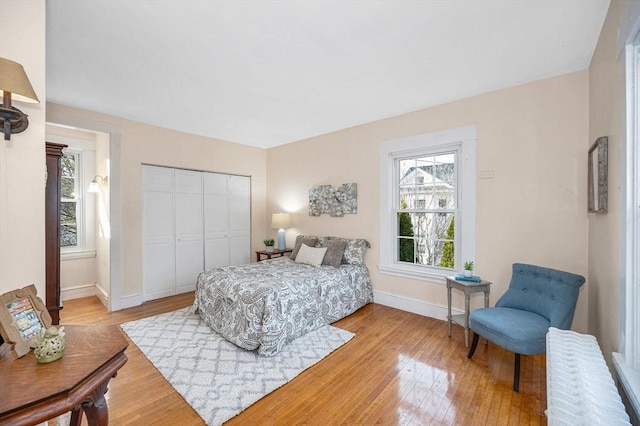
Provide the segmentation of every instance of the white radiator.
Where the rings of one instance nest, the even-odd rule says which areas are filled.
[[[630,425],[630,421],[596,339],[592,336],[551,327],[547,335],[546,367],[547,371],[547,409],[548,426],[604,425],[602,426]]]

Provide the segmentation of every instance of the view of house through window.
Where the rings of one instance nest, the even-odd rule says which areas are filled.
[[[398,195],[396,202],[397,230],[397,259],[401,262],[451,269],[455,269],[455,222],[457,193],[456,188],[456,152],[443,152],[421,156],[396,159],[396,172]]]
[[[78,174],[79,154],[75,153],[64,153],[62,157],[61,196],[60,236],[60,243],[61,247],[72,247],[78,245],[78,216],[79,207],[77,194],[79,193]]]

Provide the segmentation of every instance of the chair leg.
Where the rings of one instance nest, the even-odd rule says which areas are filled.
[[[477,347],[477,345],[479,340],[479,336],[478,334],[474,332],[473,337],[472,343],[467,356],[468,359],[472,358],[473,355]]]
[[[515,354],[515,359],[514,374],[513,389],[515,392],[519,392],[519,387],[520,367],[520,354],[516,353]]]

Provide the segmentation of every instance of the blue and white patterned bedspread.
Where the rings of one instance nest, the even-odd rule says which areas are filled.
[[[368,270],[365,265],[342,265],[338,268],[327,266],[316,267],[304,264],[297,264],[286,256],[256,263],[212,269],[202,272],[197,281],[194,308],[207,325],[231,342],[248,350],[257,350],[259,355],[272,356],[279,352],[287,343],[308,332],[347,316],[366,304],[373,302],[373,290]]]

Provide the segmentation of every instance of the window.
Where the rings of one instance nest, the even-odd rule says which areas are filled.
[[[74,248],[78,246],[78,233],[82,228],[81,217],[82,219],[82,198],[78,196],[80,193],[79,176],[80,154],[72,151],[65,151],[61,160],[61,205],[60,228],[60,246],[64,248],[70,247]]]
[[[67,145],[61,158],[60,239],[61,260],[76,259],[95,256],[96,226],[95,215],[97,198],[95,194],[88,194],[87,191],[90,181],[95,174],[95,144],[89,141],[53,135],[47,135],[48,140]]]
[[[395,214],[397,218],[397,260],[400,262],[454,269],[455,240],[456,188],[455,178],[456,174],[456,151],[395,158],[395,175],[398,188],[398,196],[395,200]]]
[[[619,381],[637,415],[640,411],[640,308],[640,265],[637,260],[640,255],[640,213],[637,208],[640,201],[640,29],[640,5],[636,2],[629,2],[626,18],[618,30],[618,35],[625,51],[626,79],[626,161],[623,169],[626,174],[626,192],[621,206],[625,214],[621,228],[621,237],[624,243],[622,266],[620,317],[619,352],[613,354],[613,361]]]
[[[380,149],[381,196],[380,221],[381,246],[380,251],[380,272],[423,279],[440,279],[458,269],[464,260],[474,260],[475,234],[475,150],[476,128],[472,126],[437,133],[427,134],[381,144]]]

